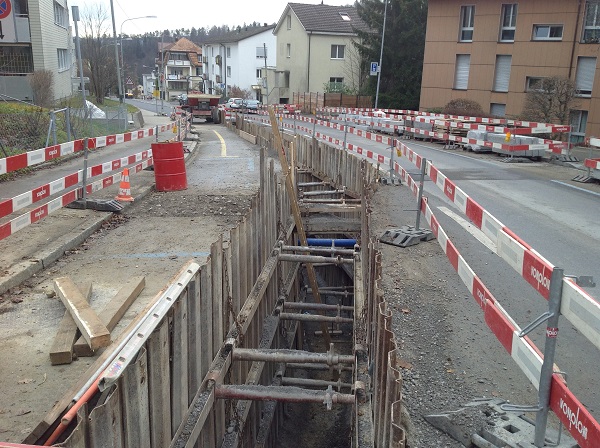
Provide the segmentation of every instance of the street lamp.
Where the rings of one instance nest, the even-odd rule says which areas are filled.
[[[124,20],[121,24],[120,28],[121,56],[121,68],[123,71],[123,34],[122,29],[125,22],[141,19],[152,19],[158,17],[153,15],[149,15],[147,16],[143,16],[131,18]],[[125,89],[125,85],[124,72],[123,75],[118,77],[120,82],[122,79],[123,87],[119,86],[124,95]],[[117,70],[119,70],[119,66],[117,62]],[[115,50],[116,48],[116,39],[115,41]]]

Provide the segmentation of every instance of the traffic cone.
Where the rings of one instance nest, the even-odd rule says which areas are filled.
[[[122,174],[119,188],[119,192],[115,199],[119,201],[126,202],[133,202],[134,198],[131,195],[130,185],[129,178],[129,172],[128,168],[125,168]]]

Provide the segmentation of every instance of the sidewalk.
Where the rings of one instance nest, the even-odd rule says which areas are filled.
[[[28,226],[0,241],[0,264],[3,268],[0,272],[0,294],[18,285],[56,261],[67,251],[76,247],[112,218],[113,213],[90,210],[81,210],[62,208],[34,224]],[[82,157],[77,157],[67,162],[23,176],[2,184],[2,197],[13,197],[17,194],[30,190],[34,186],[40,185],[82,168]],[[109,160],[149,148],[157,137],[153,136],[148,138],[105,148],[104,150],[90,152],[89,165],[103,163],[104,159]],[[131,190],[132,196],[139,201],[154,188],[155,179],[153,171],[142,171],[130,176]],[[92,193],[89,198],[94,199],[113,200],[118,193],[119,184]],[[169,117],[153,116],[147,111],[143,111],[147,127],[171,123]],[[186,162],[196,149],[197,141],[184,142],[184,146],[190,151],[184,154]],[[17,216],[28,212],[26,208],[18,211]],[[167,140],[159,135],[159,140]],[[188,133],[188,138],[194,137]],[[131,204],[125,203],[126,208]]]

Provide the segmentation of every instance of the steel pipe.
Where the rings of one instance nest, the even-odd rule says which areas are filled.
[[[329,290],[322,288],[318,289],[322,295],[340,296],[347,297],[352,296],[355,294],[351,291],[337,291]],[[312,293],[312,289],[308,288],[306,293]]]
[[[296,313],[280,313],[279,317],[282,320],[294,320],[308,322],[318,322],[335,323],[339,324],[344,323],[353,323],[354,319],[350,318],[346,318],[338,316],[330,316],[316,315]]]
[[[354,404],[355,400],[354,395],[348,394],[342,394],[332,391],[331,392],[305,389],[295,387],[273,386],[249,385],[218,385],[215,389],[215,398],[224,399],[272,401],[303,403],[323,403],[329,400],[333,404]]]
[[[284,309],[299,309],[322,310],[341,311],[345,311],[354,312],[354,306],[349,306],[335,305],[314,303],[298,302],[283,302]],[[326,293],[321,290],[322,294],[327,295],[331,294],[330,292]]]
[[[300,188],[304,187],[321,186],[327,186],[331,185],[327,182],[306,182],[304,183],[299,183],[296,185]]]
[[[343,194],[346,192],[343,190],[316,190],[318,191],[313,191],[305,192],[301,191],[300,193],[300,197],[309,196],[331,195],[336,194]]]
[[[346,198],[342,198],[340,199],[299,199],[300,204],[301,203],[323,203],[328,204],[326,203],[336,204],[359,203],[361,202],[361,199]]]
[[[233,359],[237,361],[255,361],[276,362],[315,363],[323,363],[329,366],[334,366],[338,364],[354,364],[354,355],[341,355],[330,352],[324,353],[317,353],[305,351],[282,349],[255,349],[235,348],[233,351]]]
[[[279,247],[284,251],[303,252],[322,253],[344,255],[354,255],[354,250],[350,249],[342,249],[335,247],[321,247],[299,246],[293,246],[283,245]]]
[[[340,380],[336,381],[331,381],[311,379],[287,377],[282,377],[282,386],[294,386],[317,387],[326,387],[331,386],[340,390],[342,387],[351,389],[354,385],[350,383],[344,383]]]
[[[331,369],[331,367],[325,364],[321,364],[297,363],[286,363],[286,369],[292,369],[315,370],[322,370],[326,371]],[[352,372],[354,371],[353,367],[343,366],[340,371],[347,371]],[[341,369],[336,368],[337,371]]]
[[[296,262],[307,263],[316,264],[314,263],[339,265],[346,264],[353,264],[355,259],[349,259],[343,258],[339,256],[335,257],[314,256],[308,255],[300,255],[280,253],[278,257],[280,261]]]

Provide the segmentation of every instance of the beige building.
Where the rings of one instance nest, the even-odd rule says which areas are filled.
[[[574,141],[581,141],[586,136],[600,136],[600,76],[596,75],[600,43],[600,1],[550,0],[528,0],[514,3],[498,0],[475,0],[468,2],[456,0],[429,0],[427,30],[420,103],[421,110],[441,107],[454,98],[466,98],[476,101],[492,116],[518,117],[522,110],[526,93],[539,87],[546,77],[554,76],[567,77],[575,81],[579,94],[571,118]]]
[[[72,93],[72,77],[76,72],[73,68],[73,42],[69,20],[69,11],[66,0],[56,0],[52,2],[41,0],[14,0],[0,4],[1,39],[0,44],[0,96],[4,99],[14,99],[24,101],[34,101],[33,92],[29,84],[28,76],[35,71],[47,70],[53,73],[53,87],[55,99],[69,97]]]
[[[345,87],[358,90],[360,75],[360,59],[353,42],[358,38],[353,28],[368,29],[359,17],[354,7],[289,3],[284,10],[273,32],[277,40],[276,68],[268,74],[269,102],[289,103],[294,92],[324,92],[326,86],[332,91]]]

